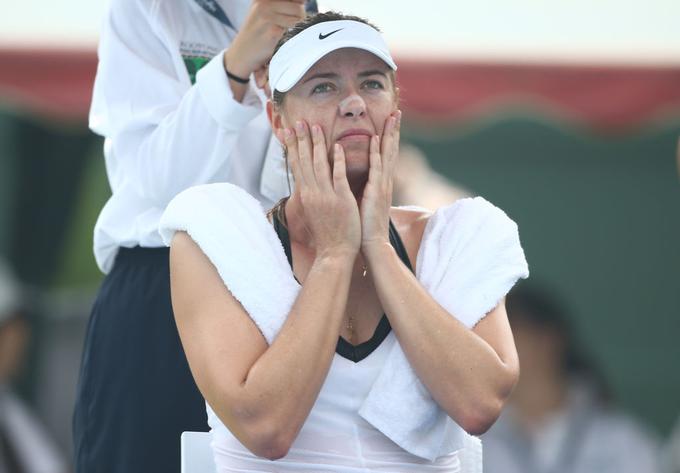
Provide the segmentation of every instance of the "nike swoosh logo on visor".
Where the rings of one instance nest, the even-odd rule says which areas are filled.
[[[325,34],[320,33],[319,35],[319,39],[322,40],[339,31],[343,29],[344,28],[339,28],[341,29],[338,29],[329,33]]]

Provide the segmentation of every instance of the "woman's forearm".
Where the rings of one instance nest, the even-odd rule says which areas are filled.
[[[460,425],[471,433],[479,433],[487,429],[495,419],[516,381],[518,370],[515,357],[511,356],[505,361],[488,342],[453,317],[435,301],[399,259],[395,251],[388,243],[364,252],[383,308],[408,359],[418,376],[441,407]]]
[[[354,257],[331,255],[316,258],[286,321],[276,339],[251,367],[242,383],[239,395],[238,408],[230,411],[240,413],[242,425],[250,425],[255,432],[268,432],[274,437],[266,440],[278,453],[264,456],[276,457],[285,452],[297,435],[316,399],[329,369],[335,350],[348,294]]]

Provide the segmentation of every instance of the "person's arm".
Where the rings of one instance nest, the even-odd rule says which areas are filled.
[[[366,259],[379,299],[405,354],[416,373],[436,401],[459,425],[471,434],[480,434],[487,430],[497,418],[518,377],[519,364],[503,301],[471,330],[440,306],[401,261],[388,239],[388,226],[394,164],[398,152],[400,112],[388,118],[380,145],[376,138],[371,143],[369,180],[364,192],[361,206],[362,224],[362,253]],[[422,235],[426,219],[421,219],[413,227],[421,226],[414,233]]]
[[[372,275],[379,298],[402,348],[417,375],[440,406],[462,427],[471,434],[478,435],[486,431],[495,421],[518,378],[519,364],[504,304],[500,303],[471,330],[441,307],[422,286],[411,272],[401,261],[390,244],[363,251]]]
[[[341,253],[324,255],[316,258],[292,309],[278,336],[270,346],[238,301],[227,291],[215,268],[186,233],[177,233],[171,245],[171,292],[176,322],[192,373],[203,396],[230,431],[255,455],[272,459],[283,458],[296,437],[315,401],[332,361],[346,304],[354,258]]]
[[[288,157],[301,198],[297,204],[304,216],[304,225],[314,243],[315,257],[294,304],[279,334],[269,346],[246,311],[227,289],[213,265],[186,233],[177,233],[171,245],[170,264],[172,302],[179,333],[195,380],[204,397],[229,430],[254,454],[272,459],[284,457],[297,435],[316,399],[332,360],[343,319],[352,272],[360,242],[360,226],[357,206],[346,179],[344,154],[336,149],[332,178],[322,132],[317,127],[310,137],[306,125],[297,133],[285,133]]]
[[[232,157],[232,151],[241,133],[251,120],[261,113],[263,108],[252,84],[236,84],[227,78],[224,66],[224,52],[219,54],[198,72],[195,84],[191,86],[188,75],[183,72],[183,60],[170,32],[160,25],[155,12],[145,9],[143,1],[114,1],[104,24],[99,50],[99,62],[90,115],[90,129],[107,138],[108,152],[115,157],[115,168],[108,168],[111,180],[131,182],[142,196],[163,207],[179,192],[193,185],[212,182]],[[266,132],[262,132],[260,149],[263,153],[269,138]]]

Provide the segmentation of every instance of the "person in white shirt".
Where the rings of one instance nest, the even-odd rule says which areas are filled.
[[[168,252],[157,233],[158,221],[168,202],[179,192],[193,185],[214,182],[230,182],[240,186],[267,206],[287,193],[286,172],[280,147],[273,138],[263,107],[265,95],[256,82],[282,32],[305,16],[305,0],[112,0],[101,34],[99,60],[90,114],[90,128],[105,138],[104,151],[112,195],[101,212],[94,231],[94,250],[97,263],[106,275],[91,314],[84,348],[73,423],[76,471],[82,473],[101,472],[122,473],[179,471],[179,436],[183,430],[207,430],[203,401],[190,374],[176,330],[169,295]]]
[[[659,442],[642,424],[607,400],[609,396],[603,380],[577,343],[566,314],[554,295],[535,286],[519,284],[508,296],[506,302],[508,315],[517,345],[522,369],[520,379],[500,419],[482,438],[484,445],[484,472],[489,473],[659,473]]]
[[[393,171],[399,148],[400,115],[394,63],[379,32],[363,19],[326,12],[306,19],[284,34],[269,65],[269,83],[274,95],[266,107],[277,137],[285,147],[294,178],[293,193],[272,208],[269,222],[262,208],[239,189],[227,184],[202,185],[183,192],[170,203],[161,221],[161,233],[170,250],[172,296],[178,328],[195,379],[206,400],[218,471],[336,472],[383,471],[397,472],[460,471],[460,437],[485,431],[495,421],[518,376],[518,362],[502,299],[512,284],[529,274],[514,222],[483,198],[463,199],[433,215],[420,209],[391,207]],[[414,418],[429,422],[423,411],[445,419],[443,432],[405,428]],[[370,392],[382,393],[364,412]],[[238,237],[249,228],[256,229],[250,238]],[[425,287],[438,287],[437,297]]]

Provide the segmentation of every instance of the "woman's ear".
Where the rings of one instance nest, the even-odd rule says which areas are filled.
[[[283,122],[281,114],[278,111],[276,107],[271,100],[268,100],[266,106],[266,110],[269,121],[272,128],[273,133],[279,140],[282,145],[283,143],[282,137],[283,127]]]

